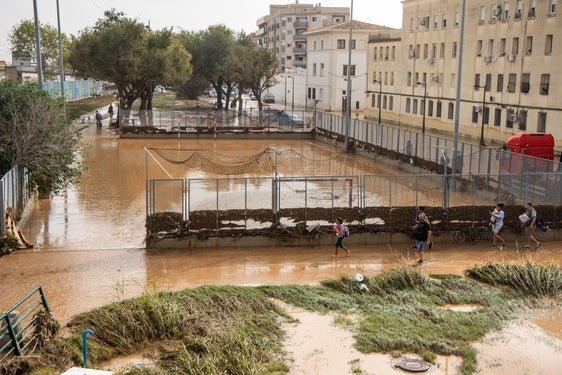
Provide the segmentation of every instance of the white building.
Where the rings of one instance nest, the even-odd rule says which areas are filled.
[[[317,109],[329,111],[345,111],[345,103],[347,96],[347,82],[348,68],[350,71],[352,84],[351,97],[351,111],[361,111],[365,110],[368,76],[367,69],[369,36],[373,31],[394,30],[390,28],[357,21],[353,21],[351,47],[351,63],[349,67],[349,52],[350,26],[348,22],[312,31],[306,33],[308,47],[307,89],[306,96],[308,101],[318,100]]]

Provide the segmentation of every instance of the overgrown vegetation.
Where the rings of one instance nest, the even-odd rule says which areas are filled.
[[[77,119],[81,116],[90,113],[94,112],[96,109],[109,106],[109,104],[113,101],[113,97],[108,95],[103,96],[99,96],[86,98],[74,101],[70,101],[66,103],[66,111],[68,119],[71,120]]]
[[[123,375],[180,373],[199,374],[283,374],[289,372],[283,346],[284,333],[281,324],[291,319],[273,300],[277,300],[312,311],[336,314],[335,320],[354,332],[357,350],[367,353],[379,352],[397,354],[415,352],[431,363],[439,355],[455,355],[463,358],[461,374],[473,374],[476,369],[476,352],[472,345],[490,332],[501,328],[527,300],[522,297],[560,296],[560,268],[526,263],[516,267],[509,265],[486,265],[470,269],[467,274],[494,285],[501,279],[503,284],[519,289],[521,275],[533,275],[534,288],[524,288],[513,294],[510,288],[498,289],[490,285],[452,275],[425,276],[414,268],[397,269],[380,275],[366,276],[362,282],[367,290],[350,276],[324,281],[318,286],[301,286],[297,285],[249,287],[221,286],[207,286],[180,292],[147,292],[138,298],[122,301],[76,316],[69,324],[70,335],[56,339],[42,348],[40,365],[31,365],[32,361],[18,363],[34,369],[34,374],[54,374],[65,367],[81,363],[81,334],[84,329],[94,329],[95,335],[89,338],[91,368],[111,359],[148,350],[154,353],[153,365],[124,371]],[[472,307],[458,311],[447,307],[460,305]],[[497,278],[495,269],[507,269]]]

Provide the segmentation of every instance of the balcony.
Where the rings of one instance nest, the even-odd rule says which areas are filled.
[[[306,41],[306,37],[304,35],[300,34],[296,34],[293,36],[293,40],[296,41]]]
[[[306,68],[306,60],[294,60],[293,62],[293,66],[296,67],[301,67]]]
[[[308,21],[296,21],[293,23],[293,27],[296,28],[308,28]]]
[[[306,53],[307,49],[306,47],[296,47],[292,49],[293,53],[301,54]]]

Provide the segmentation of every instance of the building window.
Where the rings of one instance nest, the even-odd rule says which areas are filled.
[[[347,48],[345,46],[346,42],[345,44],[345,39],[338,39],[337,42],[337,49],[343,49]]]
[[[405,111],[406,113],[410,113],[410,98],[406,98],[406,102]]]
[[[387,97],[385,94],[383,97],[383,106],[382,108],[386,110],[387,108]]]
[[[394,84],[394,72],[391,72],[390,79],[390,85],[393,86]]]
[[[513,128],[513,123],[512,119],[514,114],[514,110],[508,109],[506,115],[506,128]]]
[[[449,102],[448,107],[448,119],[452,120],[454,117],[454,104],[453,102]]]
[[[374,108],[376,107],[376,96],[374,93],[371,98],[371,107]]]
[[[502,74],[498,74],[497,83],[496,91],[498,92],[502,92],[503,90],[504,79],[504,75]]]
[[[546,121],[547,113],[545,112],[540,112],[538,113],[537,122],[537,132],[545,133],[546,131]]]
[[[542,74],[541,77],[540,90],[540,94],[543,95],[548,95],[549,93],[549,88],[550,74]]]
[[[519,42],[519,38],[515,37],[514,37],[512,41],[512,49],[511,53],[514,55],[518,55]]]
[[[478,40],[477,43],[477,56],[481,56],[482,54],[482,50],[483,42],[482,40]]]
[[[434,15],[434,21],[433,28],[436,29],[438,28],[439,23],[439,19],[438,15]]]
[[[545,45],[545,55],[551,55],[553,51],[553,35],[551,34],[547,35],[546,34]]]
[[[453,42],[452,47],[452,56],[454,59],[457,55],[457,46],[458,46],[457,42]]]
[[[394,61],[395,59],[396,46],[392,46],[391,53],[391,60]]]
[[[460,20],[460,12],[458,11],[455,12],[454,21],[454,26],[457,27],[459,26]]]
[[[491,90],[492,79],[492,75],[490,74],[486,74],[485,81],[485,91],[490,92]]]
[[[554,15],[556,14],[556,0],[550,0],[549,15],[553,16]]]
[[[499,48],[499,52],[500,56],[504,56],[506,53],[506,38],[502,38],[500,39]]]
[[[412,32],[414,31],[414,20],[412,17],[410,20],[410,25],[409,29],[411,33]]]
[[[436,108],[436,117],[441,118],[442,114],[442,103],[441,101],[437,101]]]
[[[349,73],[351,76],[355,76],[355,65],[351,65],[351,68]],[[348,65],[344,65],[343,68],[343,75],[346,76],[348,75]]]
[[[532,36],[528,36],[526,37],[525,50],[525,54],[527,55],[531,55],[532,53],[532,48],[533,38]]]
[[[522,16],[523,2],[523,0],[517,0],[517,8],[514,15],[515,20],[520,20]]]
[[[509,6],[510,8],[509,2],[504,2],[503,7],[503,11],[501,15],[501,20],[504,21],[508,21],[509,19]]]
[[[408,72],[407,77],[407,86],[411,86],[412,84],[412,73],[410,72]]]
[[[447,26],[447,15],[445,14],[443,14],[442,21],[442,28],[446,28]]]
[[[472,123],[478,123],[478,115],[480,108],[477,106],[473,106],[472,109]]]
[[[442,60],[445,56],[445,43],[441,43],[440,45],[440,49],[439,56]]]
[[[474,85],[474,90],[477,91],[480,89],[480,74],[475,74]]]
[[[507,91],[510,92],[515,92],[516,84],[516,74],[514,73],[510,73],[508,77]]]
[[[356,47],[356,41],[357,40],[353,39],[351,41],[351,49],[355,49]]]
[[[418,101],[417,99],[413,99],[413,106],[412,110],[413,114],[417,114],[418,108]]]
[[[521,92],[524,93],[529,93],[530,87],[530,73],[523,73],[521,76]]]
[[[374,47],[374,52],[373,59],[376,60],[377,60],[377,47]]]
[[[312,71],[312,75],[316,75],[317,70],[317,66],[315,62],[312,67],[313,68]]]
[[[499,127],[501,124],[501,117],[502,111],[500,108],[496,108],[494,111],[494,126],[495,126]]]
[[[526,130],[527,126],[526,127],[527,121],[527,111],[525,110],[520,110],[518,116],[518,125],[519,123],[518,129],[524,131]]]
[[[485,6],[481,6],[480,9],[480,17],[479,19],[480,23],[484,23],[485,22],[485,18],[486,8]]]
[[[393,96],[389,96],[389,104],[388,108],[389,110],[393,110]]]

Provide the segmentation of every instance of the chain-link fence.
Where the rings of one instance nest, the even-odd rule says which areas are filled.
[[[214,130],[227,130],[231,131],[250,129],[264,129],[296,132],[309,131],[313,115],[301,110],[282,110],[266,108],[260,112],[254,108],[250,108],[241,112],[233,110],[228,111],[222,110],[153,110],[149,111],[143,110],[119,110],[119,116],[120,126],[124,128],[131,127],[149,127],[168,132],[199,132],[203,129]],[[128,129],[132,132],[136,129]]]
[[[440,166],[447,166],[447,173],[482,175],[502,173],[562,173],[562,166],[560,162],[543,159],[520,154],[515,154],[507,150],[489,148],[478,145],[462,142],[458,142],[458,151],[453,155],[453,141],[449,139],[374,123],[359,119],[351,119],[347,130],[346,117],[321,112],[317,112],[316,127],[317,131],[340,136],[345,136],[346,130],[350,141],[360,147],[380,153],[385,156],[403,160],[421,167],[428,167],[428,162]],[[456,165],[457,171],[452,171],[452,165]]]
[[[190,221],[190,228],[198,230],[251,229],[264,229],[274,225],[293,226],[303,222],[308,225],[320,222],[332,222],[337,215],[344,215],[356,224],[375,224],[394,225],[405,220],[402,211],[412,213],[414,207],[421,205],[440,210],[439,216],[448,211],[447,222],[463,223],[487,220],[488,208],[492,208],[496,202],[502,202],[516,212],[527,202],[531,202],[536,206],[550,207],[553,223],[562,216],[555,213],[556,207],[562,206],[562,183],[560,173],[545,174],[491,174],[482,176],[468,175],[437,175],[433,174],[401,175],[325,176],[197,179],[163,181],[159,180],[149,180],[149,215],[167,211],[182,212],[184,219]]]

